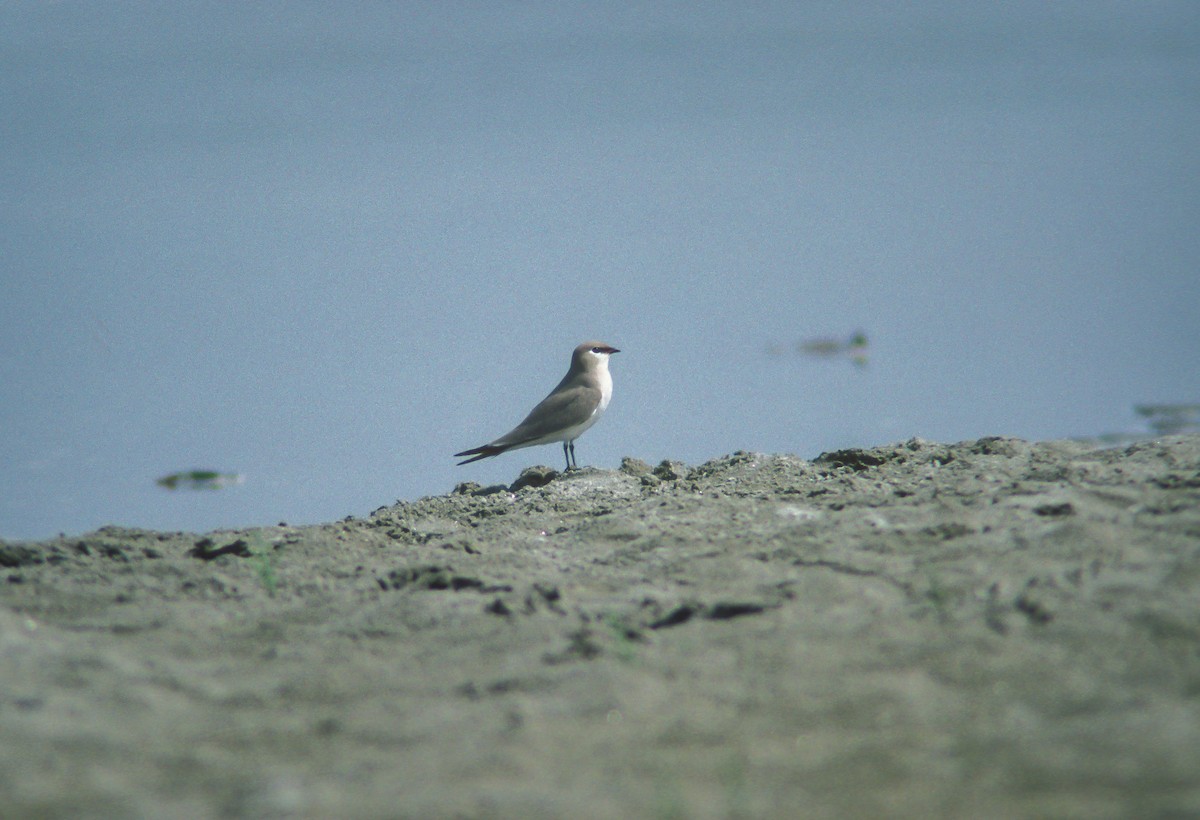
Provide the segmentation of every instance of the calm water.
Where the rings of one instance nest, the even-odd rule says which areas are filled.
[[[510,481],[523,465],[560,459],[553,446],[456,469],[449,454],[503,434],[560,378],[575,343],[594,336],[616,344],[614,400],[604,420],[577,443],[579,462],[614,468],[622,455],[697,462],[738,449],[801,453],[921,437],[947,441],[993,434],[1048,438],[1147,430],[1133,405],[1200,402],[1199,321],[1200,5],[1016,2],[993,8],[930,2],[917,14],[885,4],[656,5],[523,3],[417,8],[403,4],[353,11],[313,3],[257,8],[199,4],[184,8],[60,2],[0,6],[0,260],[0,537],[28,539],[115,523],[175,530],[334,519],[470,481]],[[167,491],[155,479],[199,467],[245,477],[220,491]],[[796,349],[799,342],[847,338],[860,329],[870,338],[867,365]]]

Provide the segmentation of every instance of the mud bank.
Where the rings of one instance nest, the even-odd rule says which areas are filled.
[[[949,445],[921,442],[828,454],[812,463],[792,456],[739,453],[701,465],[624,463],[620,470],[528,471],[514,488],[471,485],[333,524],[192,534],[110,528],[40,543],[0,543],[0,788],[7,817],[830,817],[869,816],[1107,817],[1200,816],[1200,436],[1185,435],[1113,450],[995,438]]]

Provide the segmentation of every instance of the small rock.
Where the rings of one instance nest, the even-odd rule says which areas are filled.
[[[526,487],[543,487],[559,476],[558,471],[550,467],[542,465],[538,465],[524,469],[514,483],[508,488],[510,492],[516,492]]]
[[[689,471],[685,464],[679,461],[663,460],[653,471],[653,475],[665,481],[672,481],[680,479],[686,476]]]
[[[814,460],[814,464],[827,464],[835,468],[847,467],[857,472],[865,471],[871,468],[880,466],[886,463],[887,459],[868,450],[853,448],[822,453]]]
[[[43,563],[43,557],[40,551],[28,547],[6,544],[0,547],[0,566],[11,568]]]
[[[504,617],[512,616],[512,611],[501,598],[496,598],[483,608],[485,612]]]
[[[648,475],[651,471],[651,467],[643,460],[627,456],[622,458],[621,464],[619,470],[626,475],[635,476],[643,476]]]

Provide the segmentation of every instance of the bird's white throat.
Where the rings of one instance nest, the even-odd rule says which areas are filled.
[[[608,367],[609,359],[609,354],[589,354],[596,356],[599,360],[596,369],[596,375],[601,391],[600,401],[594,415],[598,416],[605,411],[611,400],[613,388],[613,381]]]

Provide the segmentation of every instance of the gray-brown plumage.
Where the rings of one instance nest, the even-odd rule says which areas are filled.
[[[620,351],[604,342],[587,341],[574,348],[569,371],[559,383],[528,415],[516,428],[490,443],[454,454],[457,456],[473,456],[459,463],[466,464],[516,449],[562,441],[568,471],[574,465],[574,440],[596,422],[608,406],[612,392],[612,380],[608,368],[609,355]]]

